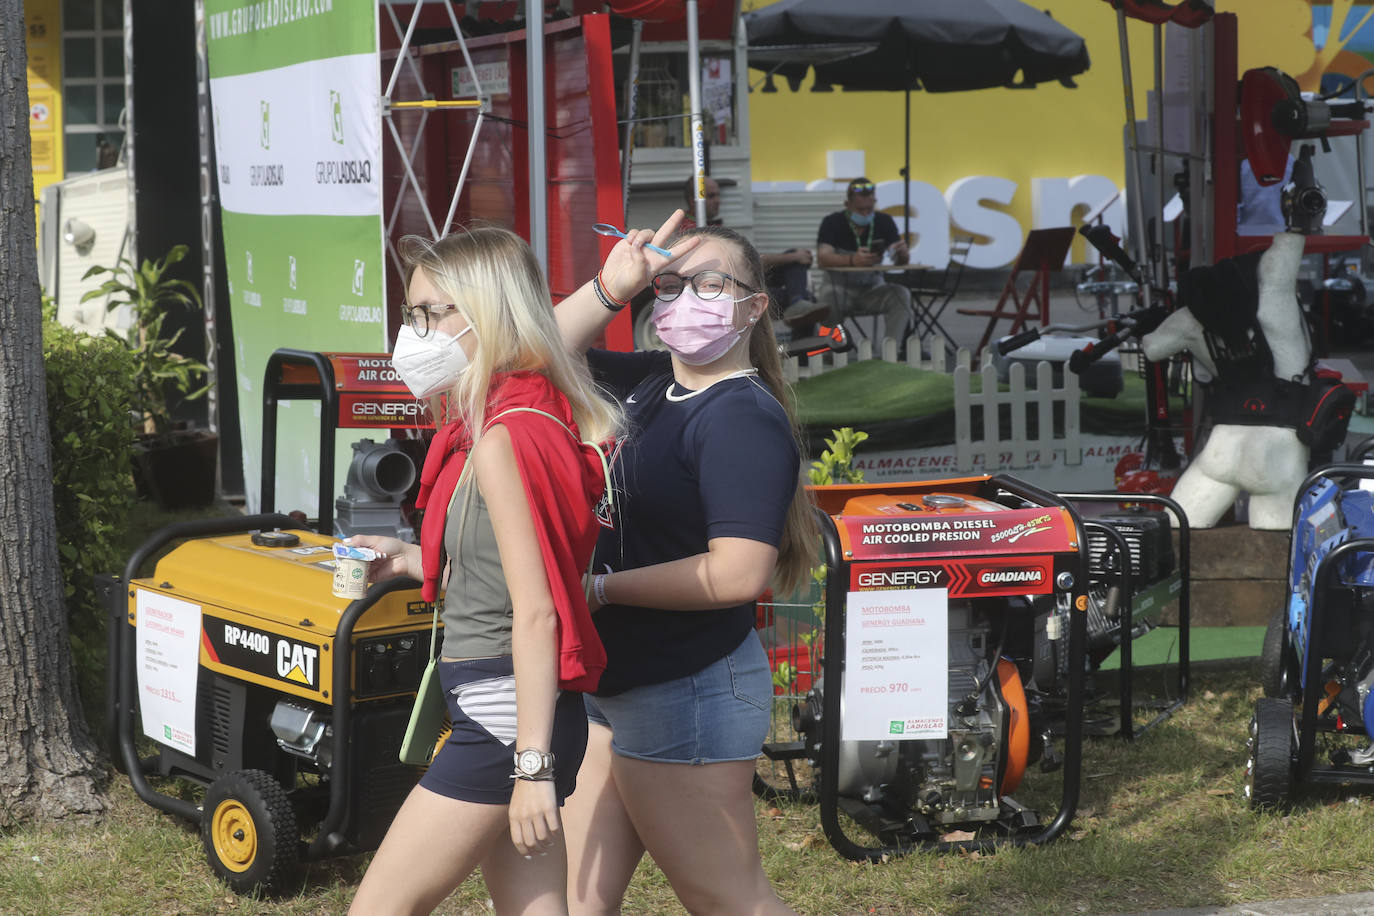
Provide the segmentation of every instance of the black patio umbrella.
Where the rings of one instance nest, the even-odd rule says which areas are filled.
[[[784,0],[744,15],[750,66],[785,77],[796,91],[808,68],[815,68],[817,92],[839,86],[846,90],[902,91],[906,92],[907,144],[903,178],[910,174],[910,91],[947,92],[999,87],[1030,88],[1042,82],[1059,81],[1072,88],[1072,77],[1087,70],[1090,64],[1084,39],[1043,12],[1019,0]]]

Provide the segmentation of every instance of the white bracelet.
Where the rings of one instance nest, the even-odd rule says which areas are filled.
[[[606,574],[599,574],[593,577],[593,591],[599,606],[606,606],[608,602],[605,591],[605,586]]]

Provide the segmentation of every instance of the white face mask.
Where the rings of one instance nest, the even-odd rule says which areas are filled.
[[[435,328],[422,338],[408,325],[402,325],[391,358],[394,369],[416,398],[425,398],[449,389],[455,385],[470,363],[459,343],[459,339],[473,329],[470,325],[454,337]]]

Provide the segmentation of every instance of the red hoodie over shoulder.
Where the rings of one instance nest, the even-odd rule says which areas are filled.
[[[592,508],[605,489],[601,460],[592,447],[583,444],[566,397],[542,374],[525,371],[499,373],[493,378],[486,408],[487,428],[499,423],[508,430],[531,513],[558,618],[558,668],[560,689],[590,692],[595,690],[607,659],[587,606],[582,583],[600,529]],[[455,422],[440,429],[432,442],[424,464],[417,507],[433,506],[422,523],[421,542],[424,575],[422,598],[436,600],[441,569],[445,514],[473,441],[463,424]],[[537,413],[514,408],[530,408],[556,417],[563,425]]]

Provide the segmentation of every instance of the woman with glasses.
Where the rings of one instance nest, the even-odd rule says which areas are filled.
[[[815,552],[814,528],[800,478],[800,452],[771,327],[760,256],[744,237],[723,227],[698,227],[678,234],[681,210],[657,231],[633,231],[615,246],[595,280],[554,309],[566,343],[586,355],[596,377],[626,404],[629,432],[619,446],[613,470],[616,506],[596,547],[590,604],[609,659],[599,689],[585,698],[591,728],[577,792],[564,811],[569,853],[569,905],[573,913],[618,912],[633,871],[646,849],[668,878],[679,898],[691,913],[791,913],[772,891],[759,859],[752,790],[755,763],[770,726],[773,687],[766,655],[754,631],[755,599],[773,582],[788,591],[805,575]],[[588,349],[620,309],[648,285],[656,296],[651,320],[668,351],[616,353]]]
[[[394,820],[353,901],[354,913],[429,912],[479,866],[497,912],[566,913],[566,862],[559,807],[573,789],[588,730],[580,691],[595,688],[605,658],[587,609],[582,583],[598,529],[592,509],[604,490],[603,461],[583,440],[605,441],[618,434],[622,413],[601,397],[585,366],[569,354],[559,338],[546,283],[526,243],[505,229],[479,228],[431,242],[412,237],[402,243],[408,272],[404,323],[393,351],[392,365],[416,397],[430,400],[432,415],[443,419],[426,457],[417,504],[426,509],[419,547],[388,537],[354,536],[348,542],[382,552],[369,571],[374,580],[402,574],[421,581],[424,600],[436,601],[442,577],[444,635],[439,672],[453,729]]]

